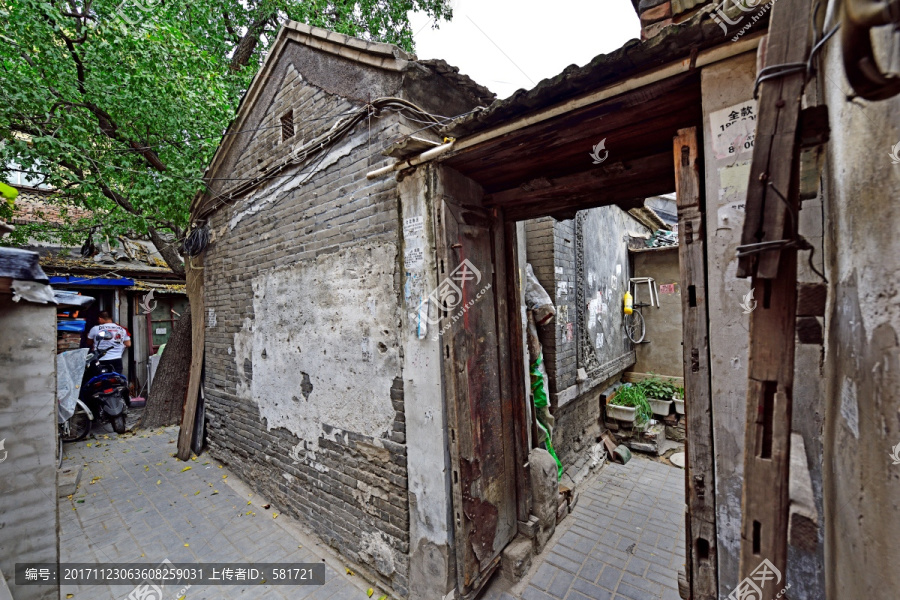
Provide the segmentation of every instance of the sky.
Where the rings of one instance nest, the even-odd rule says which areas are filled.
[[[451,22],[441,22],[439,29],[432,29],[430,19],[420,14],[411,14],[417,56],[422,59],[442,58],[497,94],[499,98],[507,97],[520,88],[530,89],[543,79],[555,76],[570,64],[584,65],[597,55],[608,53],[620,47],[627,41],[640,36],[640,24],[630,0],[451,0],[454,16]]]

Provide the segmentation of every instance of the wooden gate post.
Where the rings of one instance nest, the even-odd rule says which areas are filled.
[[[752,591],[764,598],[775,598],[785,587],[788,539],[790,446],[797,295],[797,238],[799,226],[799,132],[803,92],[806,81],[813,12],[811,0],[781,0],[773,6],[765,54],[766,65],[758,74],[759,95],[757,128],[747,193],[745,217],[737,271],[739,278],[752,275],[751,284],[758,302],[750,317],[750,333],[742,505],[742,529],[739,591]]]
[[[704,217],[701,204],[701,180],[698,162],[698,141],[696,127],[679,130],[673,142],[678,218],[682,305],[686,428],[686,497],[687,501],[686,540],[687,573],[692,600],[715,600],[718,596],[718,585],[714,459],[712,429],[712,412],[709,369],[708,314],[705,269]]]

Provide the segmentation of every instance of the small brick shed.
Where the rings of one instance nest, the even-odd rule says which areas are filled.
[[[426,149],[441,142],[433,115],[455,116],[490,103],[494,95],[442,61],[419,61],[395,46],[369,42],[290,22],[281,31],[265,63],[254,80],[207,173],[210,188],[194,202],[194,216],[209,226],[212,238],[203,258],[205,341],[205,399],[210,451],[285,512],[298,518],[341,553],[367,567],[382,585],[401,597],[440,597],[454,587],[449,457],[438,342],[420,338],[408,315],[412,291],[421,295],[436,285],[436,266],[425,246],[433,243],[424,197],[413,188],[437,184],[433,175],[400,183],[394,178],[367,180],[366,173],[393,161],[382,153],[397,139]],[[403,230],[419,233],[419,249],[404,241]],[[401,202],[401,186],[411,189],[412,199]]]

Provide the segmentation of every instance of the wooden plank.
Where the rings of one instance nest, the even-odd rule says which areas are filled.
[[[205,307],[203,271],[204,253],[187,261],[185,265],[186,275],[186,289],[191,306],[192,348],[190,375],[187,389],[177,447],[177,458],[185,462],[191,458],[191,449],[197,410],[205,348]]]
[[[802,96],[805,83],[805,72],[797,72],[762,82],[759,89],[758,120],[747,196],[742,245],[763,241],[781,240],[791,233],[785,227],[786,206],[784,200],[792,193],[791,186],[796,184],[792,176],[796,154]],[[811,0],[781,0],[773,5],[765,55],[766,67],[806,61],[809,48],[809,33],[811,29]],[[779,251],[770,251],[762,254],[742,257],[739,261],[737,275],[742,278],[754,274],[763,279],[773,279],[778,271]]]
[[[633,372],[624,372],[621,379],[625,382],[637,383],[654,377],[658,377],[665,382],[670,382],[678,387],[684,387],[684,378],[680,377],[668,376],[649,373]]]
[[[792,392],[794,369],[797,254],[796,249],[785,249],[782,254],[776,279],[752,278],[752,288],[762,291],[757,307],[750,316],[750,339],[744,456],[744,480],[742,502],[742,533],[740,579],[753,578],[765,559],[782,574],[786,573],[789,490],[790,439],[792,412]],[[763,589],[763,597],[775,597],[785,585],[774,578],[757,584]],[[796,197],[790,200],[796,205]]]
[[[701,210],[701,180],[698,159],[699,152],[696,127],[679,130],[673,144],[679,227],[679,254],[681,277],[684,348],[684,380],[686,411],[686,499],[690,516],[688,520],[687,573],[693,600],[715,600],[718,596],[718,579],[714,456],[712,430],[712,410],[709,369],[708,322],[705,274],[704,216]]]
[[[528,431],[533,424],[529,421],[525,403],[531,400],[524,377],[523,357],[524,353],[521,314],[522,300],[519,293],[520,288],[516,222],[504,220],[502,211],[497,210],[496,214],[498,223],[502,223],[503,241],[500,251],[495,255],[504,257],[503,271],[505,271],[506,291],[505,313],[498,311],[498,320],[505,320],[508,324],[508,349],[506,366],[502,368],[510,372],[510,392],[513,403],[513,416],[515,431],[515,446],[517,506],[518,520],[527,522],[531,513],[532,504],[530,476],[528,465],[528,456],[530,451]]]

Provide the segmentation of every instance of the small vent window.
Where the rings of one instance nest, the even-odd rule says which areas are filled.
[[[292,111],[288,111],[286,114],[281,117],[282,141],[285,141],[293,137],[295,132],[294,130],[293,113]]]

